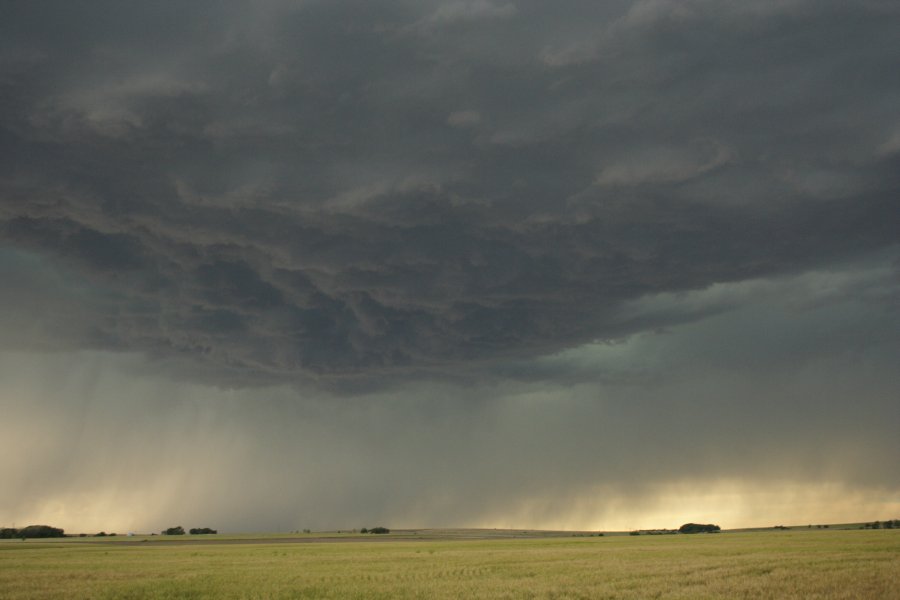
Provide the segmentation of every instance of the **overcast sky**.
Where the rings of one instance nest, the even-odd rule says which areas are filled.
[[[78,2],[69,0],[4,3],[0,13],[0,526],[38,522],[79,530],[155,531],[178,524],[231,531],[438,526],[606,529],[674,527],[693,519],[729,527],[883,519],[900,517],[900,57],[900,6],[893,0],[412,1]]]

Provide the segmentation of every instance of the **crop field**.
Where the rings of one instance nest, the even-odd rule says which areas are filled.
[[[136,538],[68,538],[59,541],[13,540],[0,542],[0,599],[13,600],[32,598],[172,598],[181,599],[208,598],[607,598],[900,599],[900,530],[793,530],[693,535],[499,538],[470,536],[442,537],[439,533],[417,536],[284,536],[267,538],[208,536],[146,541]]]

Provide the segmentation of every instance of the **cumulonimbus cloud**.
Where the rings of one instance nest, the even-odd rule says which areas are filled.
[[[549,14],[537,4],[476,2],[414,8],[391,2],[338,2],[294,7],[268,2],[249,18],[238,7],[180,17],[174,7],[80,12],[60,38],[52,25],[74,9],[52,4],[18,8],[4,21],[0,65],[0,150],[0,242],[80,274],[97,297],[78,310],[85,325],[70,330],[73,345],[191,356],[215,369],[276,379],[302,373],[377,373],[543,354],[595,339],[616,338],[640,331],[648,324],[620,318],[622,304],[642,297],[791,272],[896,244],[898,157],[884,123],[895,117],[900,87],[890,76],[898,14],[886,3],[827,4],[817,11],[802,11],[803,2],[749,12],[732,2],[703,2],[707,10],[670,11],[666,1],[599,10],[585,7]],[[602,48],[574,60],[546,60],[548,48],[565,48],[562,31],[576,47]],[[409,28],[428,19],[449,21],[466,42]],[[178,24],[124,36],[141,18]],[[836,89],[835,79],[855,82]]]

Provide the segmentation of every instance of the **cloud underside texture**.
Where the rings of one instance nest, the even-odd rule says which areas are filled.
[[[874,253],[896,243],[900,178],[900,82],[895,75],[899,9],[891,2],[690,2],[580,3],[549,9],[543,2],[322,2],[225,5],[28,3],[5,9],[0,56],[0,242],[45,267],[76,274],[62,297],[26,337],[29,346],[133,350],[161,357],[179,356],[233,382],[273,382],[313,373],[336,376],[418,370],[440,371],[545,354],[599,339],[618,339],[703,316],[674,310],[647,314],[631,309],[640,298],[794,273]],[[4,301],[25,307],[29,286],[23,286]]]

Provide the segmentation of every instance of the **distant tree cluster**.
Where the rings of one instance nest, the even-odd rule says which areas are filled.
[[[164,535],[184,535],[186,532],[182,526],[177,526],[175,527],[171,527],[161,532]],[[217,530],[206,527],[202,528],[190,528],[189,533],[194,535],[201,534],[217,534]]]
[[[721,529],[718,525],[712,524],[702,524],[688,523],[683,525],[678,529],[679,533],[691,534],[700,533],[717,533],[721,531]]]
[[[361,528],[360,533],[386,534],[390,532],[389,528],[378,526],[370,529],[365,528]]]
[[[4,528],[0,529],[0,539],[29,538],[56,538],[65,537],[64,530],[60,528],[57,528],[45,525],[30,525],[20,529],[12,528]]]
[[[882,522],[875,521],[871,523],[864,524],[864,529],[892,529],[896,528],[900,529],[900,519],[896,519],[894,520],[889,520]]]

